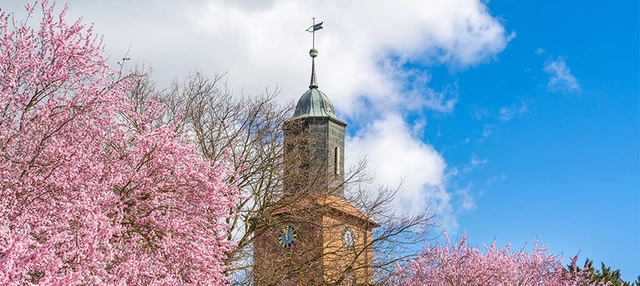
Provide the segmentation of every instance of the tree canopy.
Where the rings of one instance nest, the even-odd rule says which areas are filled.
[[[143,110],[137,109],[125,95],[131,88],[136,75],[126,75],[107,66],[100,38],[78,20],[71,24],[64,20],[66,5],[58,15],[46,0],[36,7],[27,4],[28,19],[16,21],[12,15],[0,11],[0,169],[0,285],[23,285],[30,283],[65,285],[168,285],[192,281],[217,286],[229,280],[224,263],[225,253],[235,246],[227,237],[230,226],[224,221],[231,216],[238,197],[236,185],[230,183],[238,175],[223,159],[217,164],[202,158],[195,147],[185,141],[172,124],[156,125],[164,107],[150,96]],[[40,9],[43,16],[38,26],[29,22]]]
[[[584,271],[588,272],[588,276],[590,277],[591,281],[601,283],[608,283],[612,286],[640,286],[640,276],[637,277],[636,281],[632,282],[627,281],[623,280],[621,276],[621,272],[619,269],[615,270],[608,266],[606,266],[604,262],[601,262],[601,266],[599,270],[593,267],[593,261],[588,258],[585,262],[583,269]],[[572,270],[571,264],[566,267],[570,270]],[[576,270],[580,271],[580,268],[576,268]]]

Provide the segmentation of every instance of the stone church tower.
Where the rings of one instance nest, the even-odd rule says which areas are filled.
[[[275,206],[265,211],[264,219],[270,227],[259,234],[255,232],[253,277],[255,285],[369,285],[373,283],[372,253],[372,229],[377,226],[376,222],[366,216],[344,198],[344,133],[346,124],[336,116],[331,101],[318,87],[315,70],[315,59],[318,53],[315,48],[309,52],[312,59],[312,70],[309,88],[299,99],[294,115],[284,124],[285,139],[285,147],[283,183],[283,195]]]

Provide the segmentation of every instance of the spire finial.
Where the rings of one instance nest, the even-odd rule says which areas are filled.
[[[317,57],[318,53],[317,49],[315,49],[315,31],[319,30],[323,28],[322,26],[323,22],[321,22],[317,24],[315,22],[315,17],[313,17],[313,24],[305,31],[312,33],[312,48],[309,52],[310,57],[311,55],[312,61],[312,68],[311,79],[310,83],[309,88],[318,88],[318,87],[315,70],[315,57]]]

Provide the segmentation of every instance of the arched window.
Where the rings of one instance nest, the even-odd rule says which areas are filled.
[[[335,147],[334,158],[334,174],[339,176],[341,168],[340,163],[340,147]]]

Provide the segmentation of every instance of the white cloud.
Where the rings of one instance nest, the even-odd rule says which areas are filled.
[[[472,106],[472,110],[470,114],[473,119],[481,121],[484,120],[489,117],[489,110],[485,108],[473,107]]]
[[[534,52],[536,54],[543,54],[547,52],[542,48],[541,47],[537,48]]]
[[[488,162],[488,158],[484,157],[485,158],[481,158],[476,154],[472,154],[469,164],[465,166],[462,170],[463,173],[468,173],[472,171],[475,167],[486,164]]]
[[[507,178],[506,174],[502,173],[499,175],[498,175],[491,177],[486,180],[486,186],[490,187],[491,186],[498,182],[505,180]]]
[[[520,104],[519,105],[515,104],[509,106],[505,106],[500,108],[498,117],[501,122],[507,122],[513,119],[516,115],[520,115],[528,113],[528,107],[524,100],[521,100]]]
[[[480,139],[481,141],[488,138],[495,133],[496,129],[496,127],[495,126],[490,124],[486,124],[483,129],[481,133],[481,137]]]
[[[472,194],[471,193],[471,185],[468,185],[466,188],[460,189],[455,192],[458,197],[460,208],[461,210],[466,211],[471,211],[475,209],[476,207],[475,200]]]
[[[428,65],[445,64],[457,70],[483,62],[494,57],[503,50],[514,34],[506,32],[499,20],[491,16],[484,3],[480,0],[422,1],[404,0],[392,1],[304,1],[282,0],[260,1],[197,0],[177,1],[91,1],[69,0],[69,21],[82,16],[88,22],[95,22],[95,32],[105,35],[106,50],[115,61],[123,56],[131,44],[129,55],[133,62],[144,62],[153,68],[161,86],[173,77],[181,77],[196,67],[208,74],[230,71],[229,83],[232,88],[250,93],[259,93],[267,86],[279,85],[283,90],[282,101],[297,99],[305,90],[309,79],[310,61],[307,52],[311,45],[310,35],[303,31],[310,25],[312,16],[325,23],[324,29],[318,32],[316,42],[320,55],[316,61],[320,86],[332,99],[341,112],[351,114],[358,110],[360,99],[365,98],[370,102],[412,107],[418,106],[448,112],[454,107],[456,95],[449,90],[437,91],[426,88],[405,90],[406,70],[402,68],[406,62],[415,62]],[[6,11],[22,11],[22,4],[11,2],[2,8]],[[392,57],[394,64],[384,63]]]
[[[575,76],[571,73],[570,69],[566,64],[562,57],[559,57],[555,60],[550,60],[546,62],[542,70],[546,72],[551,76],[548,83],[548,88],[553,91],[561,91],[575,93],[581,93],[581,88],[579,83]]]
[[[516,110],[512,109],[514,108],[506,107],[501,107],[499,110],[499,120],[503,122],[510,121],[516,113]]]
[[[450,195],[445,189],[448,177],[445,173],[446,163],[440,154],[431,146],[424,143],[418,138],[412,136],[410,128],[399,115],[391,114],[366,126],[353,137],[346,138],[347,164],[353,165],[360,158],[368,155],[369,171],[376,175],[373,186],[384,185],[393,187],[402,182],[402,187],[398,193],[395,202],[395,210],[405,210],[411,212],[425,211],[429,205],[438,209],[445,220],[451,220],[451,212]],[[455,222],[449,221],[450,225]]]
[[[481,158],[477,155],[476,154],[472,154],[471,162],[470,163],[472,167],[473,167],[485,164],[489,161],[488,160],[485,156],[485,158]]]
[[[446,86],[441,90],[434,90],[428,86],[432,76],[425,71],[414,68],[407,68],[397,61],[389,59],[385,59],[381,65],[385,73],[393,76],[392,80],[396,82],[396,86],[385,96],[373,99],[374,108],[381,110],[398,109],[402,109],[405,111],[420,111],[425,108],[445,113],[452,112],[457,101],[457,84],[454,83]]]

